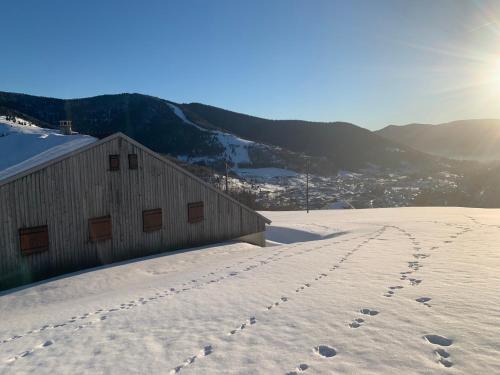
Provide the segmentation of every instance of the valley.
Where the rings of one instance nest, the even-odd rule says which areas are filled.
[[[500,207],[500,201],[497,197],[500,168],[494,160],[486,163],[451,159],[412,149],[408,140],[397,141],[409,128],[404,126],[397,129],[390,127],[374,132],[346,123],[319,123],[291,120],[269,120],[237,113],[201,104],[180,104],[140,94],[105,95],[91,98],[66,100],[0,92],[0,113],[3,117],[2,149],[0,153],[3,169],[34,155],[52,148],[63,140],[57,130],[58,119],[70,117],[77,132],[95,137],[71,136],[72,141],[82,137],[84,142],[120,131],[157,151],[221,190],[226,190],[226,170],[228,193],[252,208],[269,210],[306,209],[307,175],[309,171],[309,209],[340,208],[363,208],[450,205],[485,207]],[[27,139],[29,133],[35,140],[36,147],[20,147],[32,153],[27,156],[15,153],[21,139]],[[15,129],[5,121],[5,115],[18,120]],[[389,132],[390,140],[382,137]],[[491,121],[488,125],[491,133],[493,128]]]

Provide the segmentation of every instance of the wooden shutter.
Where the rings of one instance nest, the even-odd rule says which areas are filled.
[[[107,240],[112,238],[112,225],[110,216],[101,217],[97,218],[89,219],[89,234],[90,240],[94,242],[99,241]]]
[[[143,211],[143,232],[150,232],[160,230],[162,229],[162,210],[163,209],[159,208],[157,209],[147,210]]]
[[[118,155],[109,155],[109,167],[110,171],[116,171],[120,169],[120,156]]]
[[[191,223],[195,223],[203,221],[204,217],[204,203],[202,202],[196,202],[192,203],[188,203],[188,222]]]
[[[134,170],[138,169],[138,161],[137,154],[128,154],[129,168],[129,169]]]
[[[20,244],[21,253],[24,255],[28,255],[39,252],[47,251],[49,248],[48,226],[37,226],[39,227],[23,228],[19,230]]]

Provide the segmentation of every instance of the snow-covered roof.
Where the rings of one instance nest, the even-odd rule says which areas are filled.
[[[58,130],[42,128],[22,119],[8,119],[4,116],[0,116],[0,182],[25,171],[71,152],[96,141],[96,138],[86,135],[75,134],[73,135],[63,135]]]

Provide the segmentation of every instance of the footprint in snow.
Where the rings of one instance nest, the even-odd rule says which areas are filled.
[[[375,310],[373,310],[366,308],[364,308],[360,310],[361,313],[365,315],[367,315],[374,316],[379,314],[379,312]]]
[[[42,349],[50,346],[54,344],[54,341],[50,340],[48,340],[38,345],[34,348],[30,350],[25,351],[19,354],[6,360],[7,363],[11,363],[23,358],[27,357],[31,355],[36,351],[34,350]]]
[[[417,298],[416,301],[425,305],[429,307],[432,307],[426,302],[428,302],[432,299],[429,297],[419,297],[421,298]]]
[[[424,259],[430,256],[429,254],[424,254],[416,253],[418,254],[413,254],[414,257],[418,259]]]
[[[441,346],[448,346],[452,345],[453,341],[452,340],[445,337],[433,334],[428,334],[430,335],[424,335],[424,339],[429,343]]]
[[[453,340],[447,338],[439,335],[429,334],[431,335],[424,335],[424,339],[431,344],[441,346],[445,346],[445,347],[453,345]],[[445,349],[441,348],[437,348],[434,352],[437,357],[438,363],[447,368],[452,367],[453,363],[449,359],[450,355]]]
[[[333,348],[329,346],[325,345],[320,345],[314,348],[314,352],[320,356],[325,358],[329,358],[334,357],[337,353],[337,351]]]
[[[408,278],[408,280],[412,286],[414,286],[418,285],[423,281],[418,279],[412,278]]]
[[[206,345],[197,355],[187,358],[184,362],[184,363],[176,367],[170,371],[170,374],[175,374],[179,373],[182,369],[190,365],[195,362],[196,359],[201,358],[202,358],[209,355],[213,352],[213,347],[210,345]]]
[[[50,340],[49,340],[47,341],[46,341],[40,344],[39,347],[42,348],[50,346],[54,344],[54,341]]]
[[[352,328],[359,328],[362,324],[364,321],[364,319],[360,318],[355,318],[353,322],[349,324],[349,327]]]
[[[297,374],[305,371],[310,367],[306,364],[301,364],[297,366],[297,367],[294,371],[288,372],[287,371],[286,375],[299,375]]]
[[[446,350],[439,348],[441,349],[436,349],[434,352],[436,355],[439,363],[445,367],[448,368],[453,366],[453,363],[448,359],[450,356],[450,355]]]
[[[200,356],[205,356],[210,355],[213,351],[213,347],[211,345],[207,345],[209,346],[205,346],[202,350],[201,349]]]

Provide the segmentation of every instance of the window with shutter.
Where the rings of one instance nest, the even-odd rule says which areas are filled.
[[[143,232],[150,232],[160,230],[162,229],[162,210],[163,209],[159,208],[157,209],[147,210],[143,211]]]
[[[189,203],[188,206],[188,222],[191,223],[197,223],[203,221],[204,217],[204,203],[200,201],[200,202]]]
[[[120,169],[120,159],[119,155],[109,155],[109,167],[110,171],[116,171]]]
[[[101,217],[97,218],[89,219],[89,237],[92,242],[101,241],[107,240],[112,238],[112,225],[110,216]]]
[[[134,170],[138,169],[138,161],[137,154],[128,154],[129,168],[129,169]]]
[[[46,251],[49,249],[49,245],[48,226],[39,226],[37,227],[23,228],[19,230],[20,243],[20,247],[22,255],[28,255],[40,252]]]

